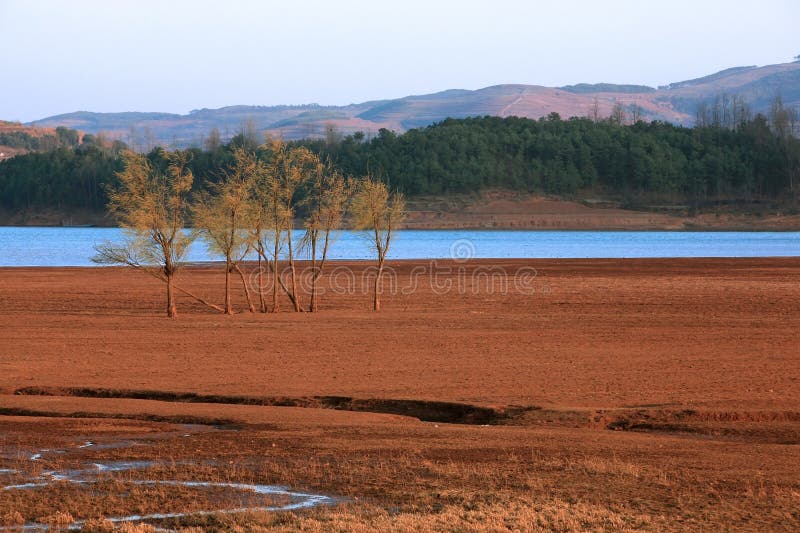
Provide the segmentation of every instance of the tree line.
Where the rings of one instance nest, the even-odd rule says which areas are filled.
[[[399,135],[383,129],[371,141],[358,134],[344,138],[341,142],[306,141],[302,144],[336,161],[347,172],[371,171],[388,175],[392,186],[410,195],[472,192],[487,188],[504,188],[572,197],[579,195],[607,196],[636,207],[656,203],[684,203],[695,208],[718,202],[749,201],[768,199],[796,201],[800,168],[800,144],[795,111],[776,101],[769,116],[749,116],[740,108],[719,113],[712,106],[710,123],[690,128],[659,122],[625,124],[624,115],[596,121],[585,117],[562,120],[555,113],[540,120],[492,117],[449,119],[438,124]]]
[[[39,135],[32,135],[28,132],[20,130],[0,131],[0,145],[29,150],[33,151],[42,150],[47,151],[59,148],[73,148],[77,146],[81,143],[80,132],[64,127],[57,127],[54,134],[46,133]]]
[[[128,147],[120,141],[107,142],[100,136],[85,134],[79,144],[58,145],[50,150],[35,151],[0,161],[0,206],[10,210],[20,210],[34,208],[49,208],[65,210],[82,209],[101,212],[109,201],[104,186],[116,183],[115,173],[122,168],[121,152]],[[70,138],[77,138],[77,132],[71,130],[75,135]]]
[[[226,314],[234,314],[231,292],[234,276],[239,276],[249,312],[277,312],[280,308],[280,295],[287,295],[295,311],[318,311],[318,282],[323,273],[335,233],[349,221],[354,229],[367,230],[376,256],[373,298],[373,310],[380,310],[380,284],[393,232],[403,215],[404,201],[402,194],[392,193],[386,183],[369,175],[356,178],[344,174],[328,160],[301,146],[290,146],[278,140],[272,140],[255,149],[242,146],[233,147],[229,160],[212,179],[200,179],[201,187],[195,190],[196,175],[192,169],[193,152],[156,150],[147,155],[129,151],[121,153],[122,169],[116,173],[117,184],[108,188],[109,210],[126,233],[125,242],[98,244],[94,261],[106,265],[124,265],[147,273],[166,284],[166,313],[170,318],[177,315],[174,293],[178,291],[209,307]],[[174,280],[182,268],[189,246],[197,239],[204,241],[210,250],[224,257],[224,303],[220,306],[177,285]],[[310,259],[311,285],[309,302],[302,302],[295,261],[301,252]],[[253,253],[256,258],[257,294],[253,296],[245,270],[253,265],[243,263]],[[293,228],[302,207],[305,232],[298,242]],[[272,302],[267,303],[264,292],[267,276],[271,281]]]
[[[474,192],[487,188],[501,188],[571,197],[586,195],[607,197],[631,206],[646,206],[655,203],[685,204],[695,208],[710,204],[767,200],[797,202],[800,173],[800,145],[796,111],[776,99],[769,114],[752,116],[740,99],[721,99],[698,109],[698,126],[690,128],[658,122],[631,121],[639,115],[626,116],[621,108],[607,119],[574,118],[563,121],[556,113],[540,119],[485,117],[448,120],[401,134],[383,129],[371,138],[361,132],[342,137],[331,130],[325,139],[290,142],[287,146],[304,148],[324,159],[332,160],[344,174],[384,176],[391,188],[412,196],[417,195]],[[7,210],[43,207],[102,209],[108,199],[103,186],[113,186],[122,163],[120,153],[124,146],[118,140],[113,149],[96,143],[19,156],[0,163],[0,201]],[[187,164],[194,174],[212,181],[233,158],[236,148],[246,148],[261,156],[265,150],[252,132],[243,131],[227,143],[218,142],[188,149],[192,156]],[[159,148],[148,153],[151,160],[158,158]],[[195,181],[193,189],[202,189],[203,183]]]

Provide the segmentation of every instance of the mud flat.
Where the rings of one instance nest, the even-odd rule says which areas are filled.
[[[393,262],[395,294],[384,294],[384,311],[373,313],[361,285],[363,263],[334,263],[351,272],[356,283],[342,291],[341,279],[326,277],[319,313],[290,313],[288,300],[280,313],[223,316],[181,299],[178,320],[162,318],[162,286],[145,276],[120,269],[0,269],[0,486],[17,488],[0,490],[0,526],[58,524],[91,530],[123,526],[119,518],[134,517],[167,529],[255,527],[319,530],[371,528],[403,530],[464,528],[701,530],[713,527],[747,530],[796,530],[800,525],[800,349],[800,261],[779,259],[561,260],[438,262],[435,280],[423,262]],[[206,265],[185,270],[181,284],[211,299],[221,299],[222,269]],[[284,493],[259,493],[254,487],[285,487]]]

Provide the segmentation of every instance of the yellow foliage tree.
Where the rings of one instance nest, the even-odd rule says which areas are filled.
[[[166,312],[168,317],[175,317],[177,313],[173,291],[177,290],[217,310],[222,309],[189,292],[174,286],[174,279],[181,267],[186,253],[195,236],[184,229],[187,217],[188,201],[194,178],[188,166],[190,153],[178,151],[164,154],[168,162],[166,173],[153,166],[145,155],[127,151],[122,154],[124,169],[116,174],[120,183],[118,187],[109,189],[109,210],[123,229],[126,237],[123,244],[104,243],[95,247],[97,254],[91,259],[97,264],[126,265],[143,271],[165,282],[167,290]]]
[[[373,308],[377,312],[380,308],[380,298],[381,278],[383,273],[385,261],[394,232],[404,216],[405,202],[403,195],[399,193],[391,193],[385,183],[375,179],[371,176],[365,176],[361,181],[352,203],[353,224],[356,229],[367,230],[376,253],[377,269],[374,283]]]
[[[218,253],[225,257],[225,277],[224,310],[225,314],[233,314],[230,285],[230,275],[234,270],[239,274],[245,293],[250,312],[255,312],[246,279],[239,265],[251,249],[250,214],[250,203],[259,167],[259,163],[253,153],[243,148],[236,148],[233,153],[233,163],[223,174],[220,181],[211,184],[208,189],[198,195],[192,207],[194,226],[208,246],[210,251]]]

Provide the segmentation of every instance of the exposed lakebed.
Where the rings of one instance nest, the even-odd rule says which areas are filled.
[[[221,465],[200,461],[195,463],[165,459],[145,460],[136,458],[121,460],[95,457],[95,451],[146,448],[162,437],[176,438],[173,434],[151,435],[145,437],[79,441],[67,446],[41,449],[7,448],[0,450],[0,491],[44,491],[51,498],[55,490],[87,492],[84,497],[95,500],[105,498],[118,503],[121,509],[143,508],[141,502],[128,502],[134,489],[154,489],[154,498],[161,497],[167,500],[166,507],[156,510],[129,512],[103,516],[104,520],[113,524],[128,522],[157,522],[163,520],[254,512],[288,511],[335,504],[338,500],[327,495],[296,491],[282,486],[232,479],[237,474],[224,470],[243,471],[239,465]],[[88,517],[75,517],[63,512],[60,516],[14,524],[0,525],[0,531],[29,530],[46,530],[56,525],[62,529],[79,530],[86,524]],[[189,440],[197,433],[211,430],[185,425],[180,436]],[[199,479],[186,479],[193,470],[197,466],[205,475]],[[218,479],[206,479],[211,471],[222,471]],[[188,509],[181,508],[186,501],[192,502]],[[177,479],[169,479],[171,473]],[[132,453],[133,458],[141,453]]]

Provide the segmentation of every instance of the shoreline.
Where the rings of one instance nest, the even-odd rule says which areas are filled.
[[[549,264],[563,266],[573,263],[578,264],[595,262],[605,264],[617,262],[629,265],[633,263],[663,263],[666,267],[669,263],[750,262],[800,261],[800,252],[795,256],[745,256],[639,257],[523,257],[473,258],[464,260],[450,258],[407,258],[397,259],[387,258],[385,263],[386,267],[397,266],[405,267],[423,265],[433,262],[442,265],[460,266],[464,268],[500,265],[528,265],[533,261],[545,266]],[[135,272],[134,268],[124,265],[0,265],[0,271],[17,270],[21,271],[34,270],[85,270],[89,271],[108,270],[128,270]],[[374,265],[376,259],[327,259],[325,270],[351,266],[369,268]],[[182,263],[181,268],[186,270],[203,271],[217,269],[224,266],[225,262],[221,261],[197,261]],[[312,266],[308,259],[296,260],[294,262],[298,270]],[[238,262],[241,268],[256,268],[258,263],[249,260]],[[280,261],[288,265],[288,260]]]
[[[704,207],[693,217],[685,210],[670,210],[654,206],[649,210],[645,208],[622,208],[618,202],[610,201],[597,204],[588,199],[567,199],[503,190],[488,190],[474,194],[455,194],[444,196],[425,196],[409,198],[405,218],[398,229],[417,230],[453,230],[476,231],[482,230],[573,231],[800,231],[800,213],[796,208],[778,203],[766,205]],[[0,210],[0,227],[77,227],[89,224],[96,228],[115,227],[105,212],[78,210],[67,212],[44,208],[13,212]],[[295,225],[302,229],[302,219],[296,219]]]
[[[505,232],[562,233],[566,232],[575,233],[581,232],[616,233],[796,233],[800,232],[800,226],[794,227],[759,228],[751,226],[704,227],[662,228],[641,228],[607,227],[577,228],[503,227],[470,226],[458,227],[408,227],[404,226],[393,231],[440,232],[459,232],[463,231],[476,232]],[[89,226],[77,225],[73,226],[51,225],[0,225],[0,229],[8,228],[17,229],[57,229],[84,230],[109,229],[123,229],[118,226],[111,226],[93,225]],[[292,231],[301,232],[306,229],[302,227],[295,227]],[[358,230],[344,229],[337,232],[354,232]],[[184,229],[191,229],[190,225]]]
[[[733,262],[774,261],[800,261],[800,253],[795,256],[714,256],[672,257],[563,257],[559,258],[543,257],[474,258],[464,261],[447,258],[386,259],[385,267],[412,265],[416,266],[434,263],[439,266],[450,265],[455,267],[492,266],[509,263],[517,263],[529,265],[533,262],[537,264],[561,262],[595,262],[604,263],[611,262],[632,263],[659,262],[663,263],[678,262],[702,262],[729,261]],[[89,271],[116,270],[128,270],[135,272],[134,268],[124,265],[0,265],[0,272],[39,270],[57,271],[62,270],[85,270]],[[375,259],[329,259],[326,263],[326,270],[349,266],[371,268],[375,263]],[[181,269],[198,271],[222,268],[225,261],[196,261],[183,263]],[[311,268],[311,260],[294,260],[296,267],[301,270]],[[257,261],[242,261],[238,263],[241,268],[253,269],[257,267]],[[288,267],[288,261],[280,262]],[[147,268],[160,268],[156,265]]]

